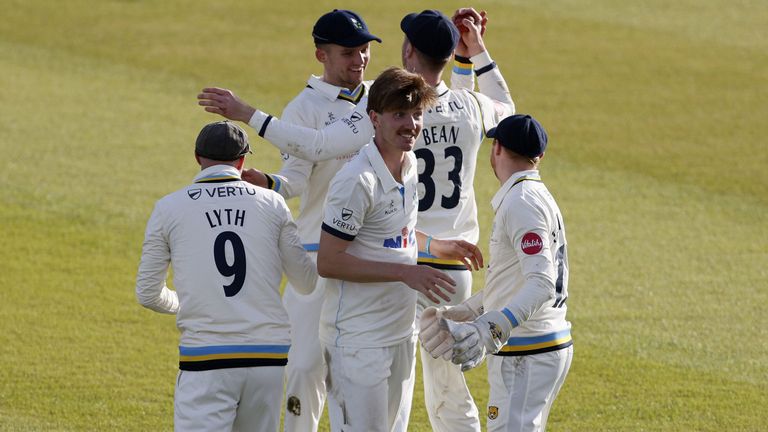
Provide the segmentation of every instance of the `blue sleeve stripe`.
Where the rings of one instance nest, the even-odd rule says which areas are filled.
[[[505,308],[501,311],[508,319],[512,325],[514,327],[520,326],[519,325],[519,323],[512,313],[509,309]]]
[[[465,68],[458,65],[454,65],[453,72],[460,75],[471,75],[472,73],[472,68]]]
[[[315,252],[319,250],[319,243],[313,243],[309,244],[304,244],[302,245],[306,251],[311,252]]]

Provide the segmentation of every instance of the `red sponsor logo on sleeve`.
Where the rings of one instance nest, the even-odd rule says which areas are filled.
[[[527,232],[523,237],[521,243],[521,248],[524,253],[528,255],[533,255],[539,253],[543,248],[543,242],[540,236],[533,232]]]

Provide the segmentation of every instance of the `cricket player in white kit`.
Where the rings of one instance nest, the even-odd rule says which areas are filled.
[[[370,41],[382,41],[370,33],[366,24],[360,16],[349,10],[334,10],[321,16],[313,27],[312,35],[316,46],[316,59],[323,64],[323,76],[310,76],[306,88],[284,108],[282,120],[314,129],[320,129],[350,114],[360,100],[367,95],[368,83],[362,80],[370,58]],[[283,301],[291,322],[291,345],[286,372],[287,377],[284,428],[285,432],[316,432],[326,396],[326,367],[318,338],[320,314],[324,297],[324,283],[321,278],[311,296],[298,295],[290,282],[286,285]],[[245,170],[243,178],[254,183],[274,190],[287,199],[299,196],[301,202],[296,222],[303,245],[313,259],[318,249],[325,199],[331,179],[357,151],[328,160],[313,162],[283,153],[284,163],[279,173],[266,175],[254,169]]]
[[[136,284],[137,299],[143,306],[158,312],[177,315],[177,325],[181,333],[179,371],[175,392],[174,423],[176,431],[276,431],[279,424],[284,370],[290,345],[289,321],[280,296],[280,282],[284,271],[297,291],[309,295],[317,283],[316,269],[300,242],[297,230],[284,199],[275,192],[254,186],[241,180],[240,175],[249,146],[245,131],[231,122],[217,122],[203,127],[196,142],[196,158],[202,169],[193,183],[159,200],[148,222]],[[173,267],[175,291],[169,289],[165,282],[169,266]]]
[[[567,242],[562,214],[554,199],[540,179],[538,165],[546,149],[547,135],[539,123],[528,115],[516,115],[505,119],[487,134],[494,139],[490,163],[502,186],[492,200],[495,217],[490,242],[490,261],[482,301],[486,313],[478,316],[477,295],[463,305],[426,310],[425,317],[434,317],[422,330],[420,337],[425,346],[436,356],[443,355],[452,344],[452,361],[467,369],[477,366],[488,352],[488,371],[489,388],[488,431],[544,431],[549,412],[569,370],[573,351],[570,324],[565,318],[568,282]]]
[[[411,151],[422,128],[422,110],[436,99],[433,88],[420,76],[394,67],[382,73],[371,87],[369,104],[371,120],[376,130],[375,139],[337,174],[329,189],[318,257],[318,270],[326,279],[326,299],[321,317],[320,335],[329,365],[329,410],[332,430],[359,431],[406,431],[410,411],[414,376],[416,294],[418,290],[437,302],[436,294],[447,300],[441,289],[452,291],[453,281],[442,272],[429,267],[416,265],[418,237],[423,241],[426,235],[416,231],[417,201],[417,178],[415,157]],[[433,239],[434,254],[445,259],[462,259],[478,268],[481,252],[473,245],[465,241]]]
[[[420,254],[418,263],[448,271],[457,284],[456,293],[451,296],[450,304],[459,304],[471,295],[472,278],[462,262],[439,259],[430,253],[430,237],[465,240],[471,243],[477,243],[479,232],[473,182],[477,156],[485,131],[496,125],[500,119],[514,113],[514,105],[503,77],[488,53],[483,42],[485,16],[471,9],[460,9],[455,13],[453,22],[437,11],[430,10],[408,15],[400,22],[405,35],[402,54],[404,67],[421,75],[435,88],[439,96],[437,104],[424,112],[424,127],[415,147],[419,168],[419,212],[417,228],[427,235],[425,251]],[[373,127],[367,116],[365,103],[361,103],[353,113],[321,131],[298,128],[252,108],[222,89],[207,88],[199,95],[206,110],[247,122],[263,136],[283,151],[310,160],[324,160],[355,151],[365,144],[373,133]],[[460,369],[448,363],[433,359],[422,352],[426,406],[433,429],[439,432],[481,430],[477,410]],[[449,89],[441,79],[443,69],[456,49],[457,58],[451,81],[455,89]],[[419,296],[419,311],[432,304],[425,296]],[[474,92],[473,65],[481,92]],[[460,33],[454,22],[459,23],[464,31]]]

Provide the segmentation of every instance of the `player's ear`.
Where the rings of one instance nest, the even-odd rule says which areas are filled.
[[[317,47],[315,53],[316,58],[319,62],[324,63],[327,61],[327,53],[324,49]]]
[[[238,159],[236,165],[235,163],[235,168],[241,171],[243,171],[242,170],[244,166],[245,156],[243,156]]]
[[[198,164],[198,165],[202,165],[200,159],[199,155],[196,152],[195,154],[195,159]]]
[[[373,110],[369,110],[369,117],[373,126],[374,126],[374,129],[376,129],[378,125],[378,114]]]

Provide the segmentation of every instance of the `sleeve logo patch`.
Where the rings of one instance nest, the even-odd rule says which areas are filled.
[[[346,208],[342,208],[341,214],[342,220],[346,221],[349,220],[352,215],[353,215],[353,211],[351,210]]]
[[[534,255],[539,253],[543,248],[543,242],[540,236],[533,232],[528,232],[523,236],[521,244],[521,248],[524,253],[528,255]]]

